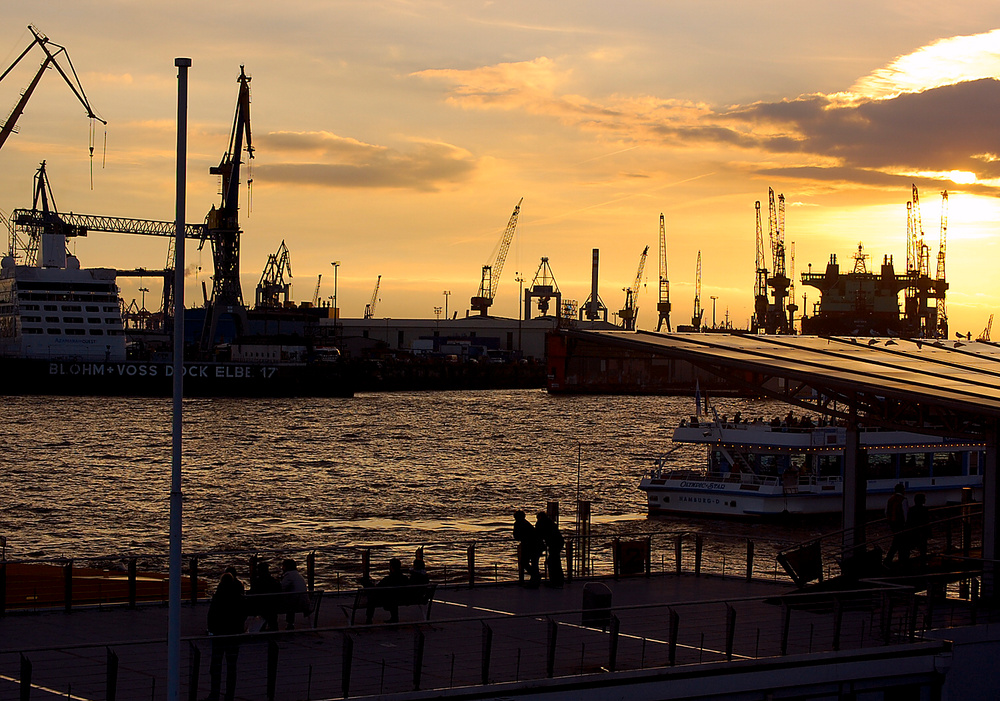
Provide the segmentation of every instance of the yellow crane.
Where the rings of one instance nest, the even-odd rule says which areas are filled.
[[[671,332],[671,327],[669,315],[671,307],[669,296],[669,283],[667,273],[667,264],[665,222],[664,216],[661,212],[660,218],[659,239],[659,295],[657,307],[658,314],[657,333],[662,327],[666,322],[667,333]]]

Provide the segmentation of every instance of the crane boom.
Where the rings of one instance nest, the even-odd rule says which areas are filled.
[[[495,298],[506,257],[516,228],[521,204],[523,200],[523,196],[514,208],[501,239],[495,260],[491,263],[483,266],[481,282],[477,296],[471,298],[471,306],[473,311],[478,311],[481,316],[486,316]]]
[[[695,288],[695,294],[692,321],[692,325],[695,330],[700,330],[702,321],[703,313],[701,305],[702,277],[702,257],[700,249],[697,258]]]
[[[87,116],[104,124],[108,123],[96,115],[90,105],[67,52],[65,48],[51,41],[32,26],[27,25],[34,38],[29,45],[0,76],[1,82],[29,52],[36,44],[44,52],[45,58],[28,86],[22,93],[17,103],[0,129],[0,149],[11,134],[16,131],[16,125],[27,103],[45,71],[50,65],[54,66],[77,98],[87,111]],[[56,59],[60,53],[64,54],[73,76],[72,81]],[[57,48],[55,52],[50,51],[49,46]]]
[[[372,319],[374,316],[378,299],[378,291],[379,291],[381,275],[380,274],[377,278],[376,284],[373,291],[370,302],[366,306],[364,314],[364,319]]]

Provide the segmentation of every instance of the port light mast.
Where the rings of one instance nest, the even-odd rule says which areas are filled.
[[[702,255],[699,249],[697,259],[695,285],[695,293],[692,320],[692,326],[695,331],[700,331],[702,323],[703,311],[701,304],[702,278]]]
[[[657,308],[658,313],[657,332],[659,332],[665,322],[667,331],[671,333],[670,315],[669,282],[667,272],[667,261],[665,227],[665,221],[663,213],[661,213],[659,227],[659,294]]]
[[[520,208],[523,201],[523,196],[514,208],[500,241],[496,256],[493,262],[483,266],[480,286],[477,295],[471,298],[470,302],[472,310],[477,312],[482,316],[487,316],[495,298],[506,257],[514,234],[516,229]]]

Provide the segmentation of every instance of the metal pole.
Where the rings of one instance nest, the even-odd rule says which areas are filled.
[[[185,244],[187,113],[188,70],[193,62],[188,58],[175,58],[175,65],[178,70],[176,194],[176,229],[174,275],[174,295],[173,394],[172,465],[170,500],[170,526],[168,644],[168,701],[180,701],[181,572],[182,560],[181,538],[182,534],[181,449],[183,379],[184,323],[184,249]]]

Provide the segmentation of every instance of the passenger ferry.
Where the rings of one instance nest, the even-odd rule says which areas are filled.
[[[683,421],[672,436],[676,443],[705,445],[708,461],[705,468],[668,469],[666,456],[658,460],[653,470],[640,481],[639,488],[647,494],[649,514],[679,513],[718,516],[761,516],[829,514],[843,510],[842,470],[847,428],[836,425],[812,425],[810,421],[727,420],[718,416],[706,421],[696,417]],[[859,442],[868,460],[867,509],[880,512],[897,483],[903,483],[907,494],[924,493],[929,508],[981,497],[984,444],[957,441],[909,432],[859,428]]]

